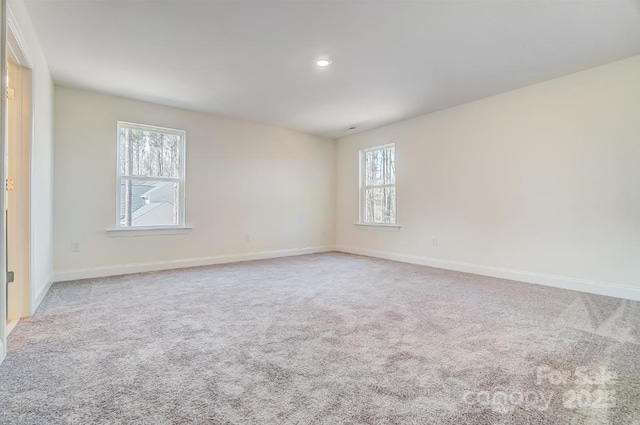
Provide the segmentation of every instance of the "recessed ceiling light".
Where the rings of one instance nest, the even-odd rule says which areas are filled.
[[[332,61],[328,59],[320,59],[318,60],[317,60],[316,64],[321,67],[326,67],[330,65],[331,65]]]

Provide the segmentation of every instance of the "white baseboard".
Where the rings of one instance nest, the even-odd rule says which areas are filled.
[[[20,320],[19,318],[11,321],[6,324],[6,329],[7,335],[11,335],[10,334],[15,328]]]
[[[337,251],[421,265],[437,268],[457,271],[511,280],[542,285],[613,297],[640,301],[640,287],[632,287],[603,282],[566,277],[495,267],[479,265],[441,259],[399,254],[383,251],[344,246],[335,246]]]
[[[52,275],[46,282],[45,284],[41,286],[36,293],[32,301],[31,311],[31,315],[34,315],[41,303],[45,297],[51,286],[55,282]]]
[[[121,275],[145,272],[202,266],[237,262],[282,257],[301,255],[322,252],[326,252],[334,250],[334,246],[319,246],[312,247],[278,250],[238,254],[213,256],[174,260],[161,261],[105,266],[59,271],[55,272],[53,281],[57,282],[102,277]]]

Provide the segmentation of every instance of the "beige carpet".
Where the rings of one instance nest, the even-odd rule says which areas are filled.
[[[422,424],[640,424],[640,303],[339,253],[332,253],[55,284],[34,317],[21,321],[10,337],[8,358],[0,368],[0,423],[8,424]]]

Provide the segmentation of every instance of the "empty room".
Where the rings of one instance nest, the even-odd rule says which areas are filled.
[[[0,91],[0,167],[4,180],[0,205],[0,424],[373,424],[581,424],[640,425],[640,0],[253,0],[0,0]]]

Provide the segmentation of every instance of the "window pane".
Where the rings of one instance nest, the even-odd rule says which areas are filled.
[[[180,135],[121,126],[119,137],[120,161],[120,173],[125,175],[178,178],[180,174],[181,153],[180,148],[182,141]]]
[[[179,186],[178,182],[163,182],[132,179],[122,179],[120,189],[121,204],[120,219],[121,226],[157,226],[176,225],[180,224]]]
[[[370,223],[379,223],[396,224],[396,210],[395,187],[385,187],[383,188],[373,188],[365,190],[365,222]]]
[[[372,186],[386,184],[395,184],[395,147],[391,146],[386,148],[365,152],[365,186]]]

